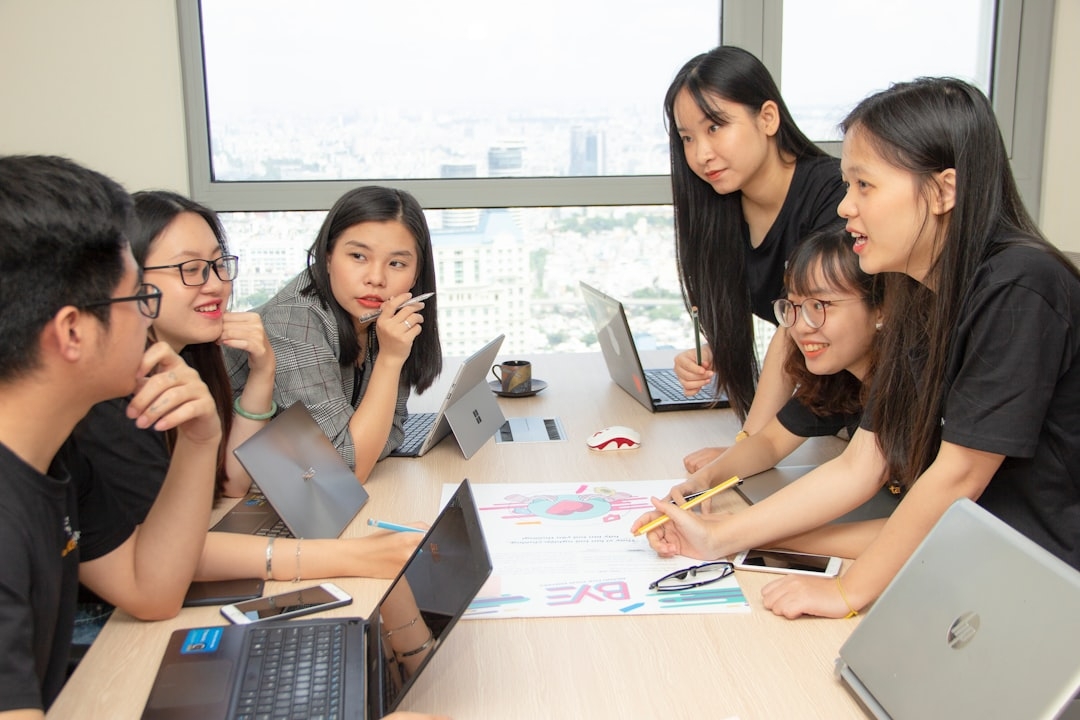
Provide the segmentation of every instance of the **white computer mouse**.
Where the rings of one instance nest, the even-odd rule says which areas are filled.
[[[631,428],[623,426],[612,426],[597,431],[587,439],[586,444],[593,451],[610,451],[634,449],[641,446],[641,436],[639,432]]]

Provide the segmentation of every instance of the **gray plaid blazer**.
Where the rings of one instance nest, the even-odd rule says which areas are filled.
[[[265,304],[255,310],[261,317],[276,358],[274,400],[282,410],[297,402],[303,402],[350,467],[355,467],[355,440],[348,429],[349,420],[365,394],[374,362],[366,362],[362,369],[341,366],[338,328],[332,312],[322,306],[315,296],[300,294],[308,284],[306,272],[302,272]],[[380,453],[380,460],[399,446],[404,437],[403,425],[411,387],[401,382],[391,429]],[[226,362],[234,392],[237,396],[243,389],[249,371],[246,353],[225,347]],[[354,405],[350,403],[358,380],[361,385]]]

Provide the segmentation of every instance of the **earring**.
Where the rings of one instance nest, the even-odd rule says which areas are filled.
[[[876,330],[880,331],[883,327],[883,323],[879,321],[875,325]]]

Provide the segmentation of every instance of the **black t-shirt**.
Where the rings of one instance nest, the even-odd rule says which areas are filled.
[[[795,247],[811,232],[845,222],[837,215],[837,209],[845,194],[840,172],[840,161],[830,156],[805,158],[798,161],[785,201],[776,219],[759,246],[755,248],[750,244],[749,226],[744,223],[743,229],[747,276],[750,292],[752,313],[775,325],[772,302],[783,295],[783,280],[787,261]]]
[[[0,711],[27,708],[46,710],[62,688],[66,675],[78,584],[78,563],[110,553],[130,536],[134,528],[92,475],[85,475],[69,439],[46,475],[40,474],[4,446],[0,444],[0,547],[4,547],[4,560],[0,564]]]
[[[1009,246],[980,264],[953,336],[946,367],[941,439],[956,445],[1007,456],[977,503],[1074,567],[1080,570],[1080,282],[1057,259],[1036,248]],[[861,426],[870,429],[871,400]]]
[[[1080,283],[1057,259],[1037,249],[1013,246],[1001,250],[980,267],[962,311],[945,370],[945,398],[942,422],[942,439],[957,445],[1008,456],[978,501],[981,505],[1076,568],[1080,569]]]
[[[777,415],[777,419],[786,430],[799,437],[807,438],[836,435],[843,429],[847,429],[849,438],[859,426],[862,413],[840,414],[833,414],[825,416],[816,415],[800,401],[793,397],[780,410]]]
[[[129,400],[121,398],[98,403],[76,427],[73,434],[78,442],[80,453],[93,468],[96,475],[102,479],[135,524],[142,523],[159,492],[169,470],[170,454],[166,444],[165,434],[151,429],[140,429],[125,415]]]

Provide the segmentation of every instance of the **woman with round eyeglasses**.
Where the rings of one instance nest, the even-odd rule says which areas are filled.
[[[811,437],[834,435],[846,428],[849,435],[860,425],[864,391],[873,368],[877,336],[882,316],[883,284],[860,270],[857,257],[850,249],[850,238],[839,228],[811,234],[793,251],[786,274],[787,297],[773,301],[777,324],[786,329],[789,341],[783,370],[798,383],[794,395],[768,424],[759,432],[734,445],[670,492],[680,503],[682,496],[710,488],[732,476],[746,477],[772,467]]]
[[[272,417],[275,359],[257,313],[233,313],[226,310],[238,269],[238,257],[229,254],[223,229],[214,212],[175,193],[151,191],[134,194],[137,225],[131,237],[132,252],[143,271],[144,280],[158,289],[149,341],[165,341],[198,373],[216,401],[224,438],[219,454],[214,496],[242,496],[250,487],[250,479],[231,451],[255,432]],[[132,515],[142,518],[153,502],[169,465],[172,441],[168,434],[143,433],[132,436],[130,446],[116,449],[115,423],[123,422],[126,402],[122,399],[97,405],[75,431],[84,446],[107,451],[93,453],[105,474],[115,478],[116,493]],[[222,354],[222,346],[234,347],[247,353],[253,372],[242,394],[234,401]],[[121,480],[135,473],[141,474],[142,482]]]

